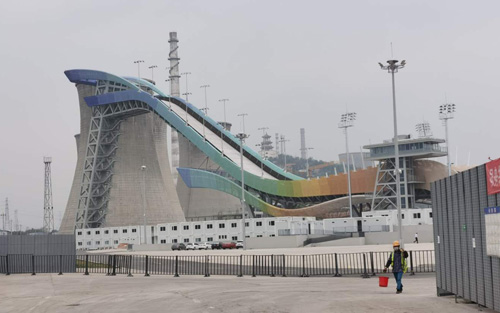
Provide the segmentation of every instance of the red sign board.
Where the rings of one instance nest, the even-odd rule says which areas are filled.
[[[497,194],[495,193],[500,193],[500,159],[497,159],[490,162],[486,163],[487,189],[488,195]]]

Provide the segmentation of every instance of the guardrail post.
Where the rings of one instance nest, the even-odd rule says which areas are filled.
[[[133,277],[132,272],[131,274],[132,261],[132,257],[134,256],[130,255],[129,257],[128,268],[128,273],[127,277]]]
[[[174,277],[179,277],[178,270],[178,256],[175,256],[175,270]]]
[[[284,254],[282,257],[282,277],[286,277],[286,257]]]
[[[113,267],[111,276],[116,276],[116,255],[113,255]]]
[[[373,252],[370,252],[370,258],[371,266],[372,276],[376,276],[374,264],[374,261]]]
[[[60,255],[59,258],[59,270],[60,268],[58,275],[63,275],[62,266],[62,262],[63,264],[62,259],[62,255]]]
[[[10,275],[9,268],[9,255],[6,255],[6,276]]]
[[[84,256],[86,257],[85,260],[85,270],[84,275],[89,275],[88,268],[88,260],[89,256],[88,254]]]
[[[363,258],[364,274],[363,272],[362,278],[368,278],[370,277],[367,272],[366,256],[367,255],[363,253]]]
[[[274,260],[274,255],[271,255],[271,277],[275,277],[275,273],[274,269],[275,271]]]
[[[106,276],[110,276],[111,275],[112,261],[112,255],[108,255],[107,266],[107,271]]]
[[[149,271],[149,267],[148,269],[149,265],[149,259],[147,254],[145,257],[145,275],[143,276],[148,277],[150,276]]]
[[[237,277],[243,277],[243,273],[242,269],[243,263],[243,255],[240,255],[239,273]]]
[[[334,256],[335,258],[335,272],[334,277],[339,277],[343,276],[339,273],[338,260],[338,256],[336,252]]]
[[[35,270],[35,257],[36,256],[32,255],[32,274],[31,274],[32,276],[36,275]]]
[[[301,277],[307,277],[305,273],[305,255],[303,255],[302,258],[302,273]]]
[[[255,268],[255,255],[253,255],[252,258],[252,277],[256,277]]]
[[[205,273],[204,277],[210,277],[209,268],[209,256],[207,256],[209,255],[205,256]]]
[[[416,275],[415,274],[413,267],[413,254],[412,252],[414,251],[410,251],[410,276]]]

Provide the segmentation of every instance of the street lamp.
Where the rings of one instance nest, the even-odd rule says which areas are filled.
[[[151,68],[152,79],[150,80],[154,81],[154,68],[155,68],[159,67],[157,65],[153,65],[148,67],[150,70]]]
[[[226,117],[226,102],[230,100],[228,99],[220,99],[219,102],[223,102],[224,116],[224,122],[223,129],[226,129],[227,124]],[[221,131],[221,153],[224,154],[224,150],[223,145],[224,142],[223,137],[223,131]]]
[[[181,75],[185,75],[186,81],[186,93],[182,94],[185,95],[186,95],[186,101],[188,101],[188,95],[190,95],[192,94],[188,92],[188,75],[192,74],[190,73],[192,72],[185,72],[180,74]]]
[[[242,218],[242,235],[243,247],[244,251],[246,249],[246,245],[245,216],[245,207],[246,205],[244,196],[245,191],[244,182],[244,174],[243,153],[243,148],[244,140],[249,137],[249,136],[244,133],[239,133],[235,136],[240,140],[240,149],[241,171],[241,196]]]
[[[200,86],[200,88],[204,88],[205,102],[205,108],[203,109],[201,109],[204,113],[206,116],[208,113],[208,111],[209,109],[207,105],[207,88],[208,88],[211,86],[207,84],[208,85],[204,85]],[[205,119],[203,119],[203,132],[204,140],[206,140],[205,133]]]
[[[447,148],[447,158],[448,176],[451,176],[450,152],[450,148],[448,136],[448,120],[454,118],[454,115],[456,108],[455,104],[444,104],[439,106],[439,118],[442,120],[445,127],[445,131]]]
[[[309,171],[309,163],[308,159],[309,159],[308,155],[308,151],[313,149],[315,148],[309,147],[308,147],[303,150],[305,150],[306,158],[306,178],[308,179],[310,178]]]
[[[291,141],[284,138],[286,137],[283,135],[281,135],[280,143],[283,143],[282,150],[284,157],[284,170],[286,173],[287,169],[287,161],[286,146],[286,142],[287,142]]]
[[[138,81],[139,89],[141,89],[140,78],[140,63],[144,63],[144,60],[137,60],[133,62],[138,65]]]
[[[242,114],[238,114],[237,116],[241,116],[242,118],[242,130],[244,134],[245,132],[245,116],[249,115],[246,113],[240,113]]]
[[[352,218],[352,198],[351,187],[350,164],[350,159],[348,143],[348,129],[349,127],[353,127],[354,122],[356,119],[356,113],[352,112],[350,113],[346,113],[341,115],[341,120],[338,126],[339,128],[343,128],[344,129],[346,145],[347,170],[348,187],[349,209],[350,214],[350,218]]]
[[[398,72],[398,70],[405,67],[407,61],[403,60],[399,65],[397,60],[387,60],[388,65],[384,65],[379,62],[379,64],[382,70],[387,70],[391,74],[392,78],[392,87],[393,109],[394,131],[394,141],[395,159],[396,193],[396,206],[398,214],[398,220],[399,240],[401,247],[403,247],[402,228],[401,198],[400,195],[400,181],[399,158],[399,146],[398,142],[397,121],[396,103],[395,84],[395,78],[394,74]]]
[[[143,186],[142,190],[143,202],[143,224],[144,244],[147,244],[146,219],[146,175],[146,171],[147,167],[144,165],[141,166],[142,176],[142,180]]]

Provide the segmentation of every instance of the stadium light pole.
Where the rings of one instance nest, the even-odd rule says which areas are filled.
[[[139,82],[138,80],[139,88],[140,89],[141,89],[140,78],[140,63],[144,63],[144,60],[137,60],[133,62],[138,65],[138,76]]]
[[[392,80],[392,87],[393,109],[394,131],[395,172],[396,184],[395,183],[396,195],[396,206],[398,214],[398,231],[399,241],[402,248],[404,244],[402,236],[402,216],[401,207],[400,184],[399,154],[398,132],[397,129],[397,117],[396,104],[395,81],[395,75],[393,75],[399,71],[397,70],[404,68],[406,64],[406,60],[402,60],[400,64],[398,60],[387,60],[388,65],[384,65],[379,62],[379,64],[382,70],[387,70],[391,74]]]
[[[243,146],[245,139],[249,137],[249,136],[244,133],[239,133],[235,136],[240,140],[240,154],[241,166],[240,164],[241,170],[241,198],[242,216],[242,220],[241,224],[242,228],[242,233],[243,249],[246,250],[246,239],[245,212],[245,208],[246,204],[244,196],[245,191],[244,184],[244,173],[243,152]]]
[[[444,104],[439,106],[439,118],[442,120],[445,127],[445,131],[447,150],[447,158],[448,176],[451,176],[450,150],[450,148],[448,134],[448,120],[454,118],[454,115],[456,108],[455,104]]]
[[[226,99],[221,99],[217,101],[222,102],[223,102],[224,120],[223,130],[224,129],[226,129],[226,123],[227,125],[226,116],[226,102],[230,100],[228,99],[224,98]],[[224,144],[223,136],[223,132],[221,132],[221,153],[224,154],[224,149],[223,142]]]
[[[190,73],[192,72],[185,72],[180,74],[181,76],[184,75],[186,79],[186,92],[182,95],[186,95],[186,101],[188,101],[188,96],[192,94],[190,92],[189,94],[188,87],[188,75],[192,74]]]
[[[186,116],[185,120],[187,126],[188,124],[188,106],[186,103],[185,110]],[[188,92],[185,92],[187,93],[182,94],[186,96],[186,102],[188,102],[188,96],[192,94]]]
[[[205,102],[205,107],[200,111],[203,111],[205,115],[208,115],[208,111],[209,109],[207,105],[207,88],[208,88],[211,86],[207,84],[205,85],[200,86],[200,88],[204,88]],[[205,128],[205,119],[203,119],[203,136],[205,141],[206,141]]]
[[[146,171],[147,167],[144,165],[141,166],[142,176],[142,184],[143,184],[142,188],[143,204],[143,225],[144,231],[143,229],[144,239],[144,244],[147,244],[147,240],[146,223],[147,225],[146,218]]]
[[[354,122],[356,118],[356,113],[352,112],[349,112],[341,115],[341,120],[338,126],[344,130],[346,145],[347,170],[348,190],[349,207],[350,217],[351,218],[353,217],[352,210],[352,194],[351,187],[350,162],[350,158],[348,142],[348,128],[353,127]]]
[[[154,81],[154,68],[155,68],[159,67],[156,65],[152,65],[147,68],[151,69],[152,79],[150,80]]]
[[[247,113],[240,113],[242,114],[238,114],[237,116],[241,116],[242,118],[242,130],[244,134],[245,132],[245,116],[249,116],[248,115]]]

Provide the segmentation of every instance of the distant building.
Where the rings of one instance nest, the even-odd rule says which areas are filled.
[[[352,169],[361,169],[369,167],[374,167],[375,165],[373,161],[374,160],[369,160],[370,154],[369,152],[351,152],[350,155],[350,164]],[[341,153],[343,154],[339,154],[339,162],[345,164],[347,167],[347,162],[346,153]]]

